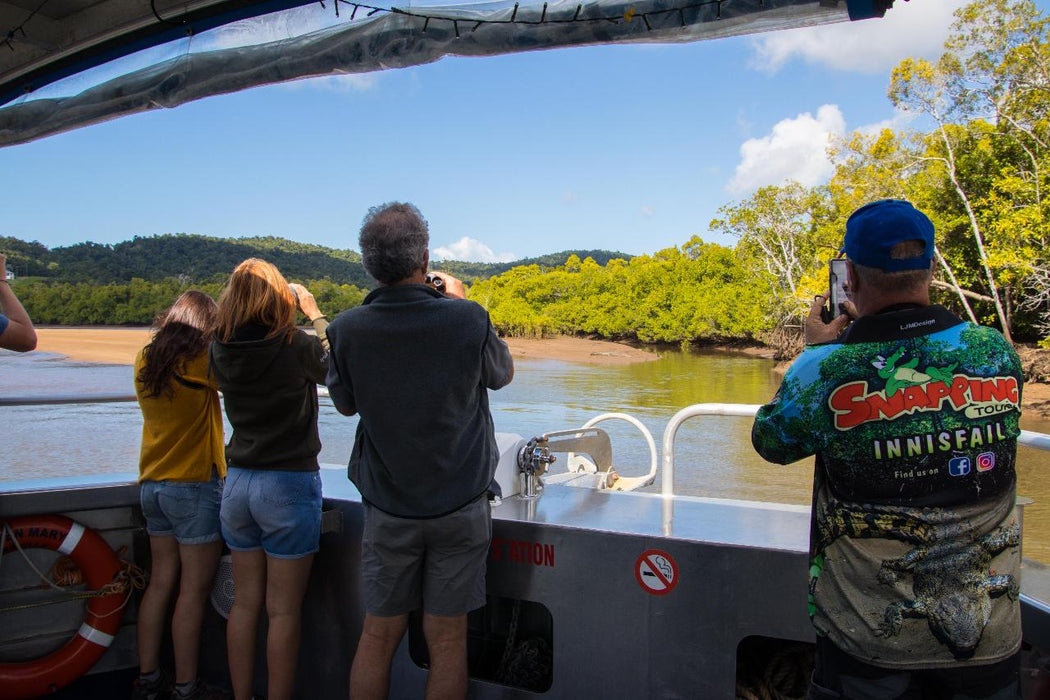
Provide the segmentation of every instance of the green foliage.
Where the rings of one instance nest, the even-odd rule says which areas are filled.
[[[12,237],[0,237],[0,248],[8,257],[8,266],[19,276],[40,276],[57,282],[112,283],[130,283],[133,278],[156,282],[169,278],[191,281],[222,279],[240,262],[250,257],[259,257],[276,264],[289,279],[330,279],[336,283],[367,287],[373,284],[362,267],[359,253],[347,250],[339,250],[272,237],[225,239],[183,234],[168,234],[152,237],[139,237],[113,245],[88,242],[50,249],[37,242],[28,243]]]
[[[8,258],[8,268],[17,275],[16,288],[27,310],[36,323],[61,325],[148,324],[184,290],[198,288],[217,299],[231,270],[248,257],[260,257],[276,264],[290,281],[301,281],[312,291],[321,309],[331,316],[360,304],[369,288],[376,284],[365,273],[358,253],[270,237],[223,239],[192,235],[166,235],[137,238],[110,246],[89,242],[52,249],[37,242],[27,242],[11,237],[0,237],[0,249]],[[483,279],[496,270],[504,271],[513,267],[513,263],[492,264],[448,262],[439,267],[469,281]],[[578,252],[568,251],[523,261],[539,269],[557,267],[573,257],[579,262]],[[629,257],[607,251],[578,251],[601,261]]]
[[[194,235],[168,235],[141,237],[113,245],[104,245],[90,242],[52,249],[47,261],[55,263],[51,276],[70,282],[96,282],[113,283],[128,282],[134,278],[156,281],[168,278],[188,280],[202,280],[229,273],[240,262],[251,257],[260,257],[278,266],[288,279],[330,279],[337,283],[365,287],[372,284],[361,265],[359,253],[343,251],[271,237],[236,239],[223,239]]]
[[[739,239],[735,252],[743,267],[763,289],[770,301],[765,307],[768,323],[773,326],[800,325],[814,294],[824,291],[827,283],[826,274],[814,281],[814,272],[819,270],[837,247],[841,237],[824,225],[830,216],[827,190],[823,188],[806,188],[792,181],[784,185],[763,187],[745,201],[722,206],[719,210],[720,218],[712,221],[709,227]]]
[[[6,255],[6,267],[18,277],[39,276],[48,276],[52,273],[49,267],[50,259],[50,252],[47,247],[37,242],[26,242],[16,238],[0,236],[0,251]]]
[[[339,285],[329,280],[319,280],[305,283],[305,285],[314,296],[319,308],[332,318],[347,309],[359,306],[369,290],[359,288],[353,285]]]
[[[619,259],[629,260],[632,256],[623,253],[604,250],[572,250],[504,263],[480,263],[457,261],[433,261],[430,268],[450,273],[468,284],[502,274],[515,267],[535,265],[545,269],[553,269],[565,264],[570,257],[575,256],[580,259],[591,258],[600,265],[606,265],[610,260]]]
[[[897,108],[925,116],[936,126],[929,133],[912,135],[915,160],[911,190],[939,218],[941,267],[959,291],[960,303],[967,305],[963,290],[988,300],[992,307],[974,308],[972,314],[979,320],[997,322],[1009,339],[1015,329],[1023,335],[1031,333],[1033,323],[1050,332],[1050,259],[1047,255],[1047,226],[1050,221],[1050,77],[1050,23],[1029,0],[989,0],[970,4],[958,10],[942,56],[936,62],[906,58],[893,72],[889,95]]]
[[[15,289],[31,318],[38,324],[71,325],[143,325],[152,323],[158,313],[167,308],[184,291],[191,288],[198,289],[218,300],[223,285],[220,281],[196,284],[174,278],[154,282],[135,278],[128,283],[99,284],[83,282],[52,283],[24,279],[15,281]],[[339,285],[327,280],[304,282],[315,296],[321,309],[333,317],[338,313],[361,303],[366,291],[351,285]]]
[[[752,338],[767,328],[762,306],[769,299],[740,264],[731,249],[694,238],[681,248],[670,248],[649,256],[611,260],[603,266],[590,257],[570,256],[564,264],[548,271],[535,264],[515,267],[502,274],[477,283],[470,289],[470,297],[487,307],[497,329],[508,335],[594,334],[609,338],[678,343],[727,338]]]

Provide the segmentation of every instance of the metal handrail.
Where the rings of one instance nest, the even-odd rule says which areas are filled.
[[[111,403],[120,402],[135,402],[137,397],[133,394],[79,394],[77,395],[54,395],[32,396],[0,396],[0,406],[25,406],[48,405],[77,404]]]
[[[122,393],[120,394],[81,394],[29,396],[0,396],[0,407],[76,404],[113,403],[126,402],[136,402],[138,397],[133,393]],[[326,387],[318,386],[317,390],[318,396],[329,397],[329,393]]]
[[[599,415],[586,422],[581,429],[589,428],[608,420],[621,420],[630,423],[640,431],[650,450],[650,470],[645,476],[643,486],[648,486],[654,483],[659,461],[656,446],[650,431],[640,420],[626,413],[613,412]]]
[[[661,483],[661,494],[665,497],[674,497],[674,441],[680,425],[690,418],[707,415],[754,417],[761,405],[709,403],[710,404],[696,404],[682,409],[673,416],[664,431],[662,441],[662,463],[664,468]],[[1021,429],[1018,439],[1019,444],[1043,450],[1050,451],[1050,435]]]
[[[1021,430],[1018,439],[1018,443],[1041,450],[1050,451],[1050,435],[1033,431]]]
[[[665,497],[674,497],[674,441],[681,424],[690,418],[707,415],[715,415],[745,417],[754,417],[761,405],[743,404],[709,403],[691,405],[680,410],[672,417],[664,431],[661,443],[663,471],[661,478],[661,494]],[[23,396],[0,396],[0,406],[18,406],[128,402],[136,401],[135,394],[87,394],[81,395]],[[1019,444],[1050,452],[1050,435],[1033,431],[1021,430],[1018,439]],[[329,397],[328,388],[319,386],[317,395]]]
[[[691,405],[680,410],[672,417],[664,431],[662,441],[662,455],[663,473],[661,479],[661,492],[664,497],[674,497],[674,441],[679,428],[687,419],[704,415],[713,415],[753,417],[757,412],[761,405],[714,403]]]

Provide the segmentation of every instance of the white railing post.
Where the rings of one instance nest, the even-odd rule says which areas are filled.
[[[1050,451],[1050,435],[1042,433],[1025,430],[1021,430],[1018,439],[1018,444],[1024,445],[1047,451]]]
[[[714,415],[748,417],[753,417],[761,406],[748,404],[708,403],[710,404],[696,404],[682,409],[673,416],[664,431],[662,441],[662,460],[663,468],[661,493],[664,499],[674,497],[674,442],[678,429],[685,420],[693,417],[705,415]]]

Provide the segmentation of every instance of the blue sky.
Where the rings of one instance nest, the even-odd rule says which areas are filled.
[[[420,67],[345,78],[326,78],[262,88],[117,120],[0,151],[0,233],[59,247],[86,240],[112,244],[141,234],[192,233],[223,237],[270,235],[339,248],[357,249],[356,234],[367,207],[393,199],[414,202],[430,221],[433,258],[509,260],[568,249],[604,248],[639,255],[686,242],[693,234],[718,243],[732,243],[707,229],[720,206],[745,198],[757,187],[793,178],[811,185],[826,181],[831,169],[823,152],[829,136],[881,124],[906,125],[885,96],[891,68],[904,56],[938,56],[958,0],[899,1],[884,19],[682,45],[589,47],[489,58],[455,58]]]

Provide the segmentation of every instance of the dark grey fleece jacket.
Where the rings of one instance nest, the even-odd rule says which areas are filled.
[[[382,287],[370,293],[361,306],[342,313],[327,329],[332,354],[326,383],[334,404],[343,414],[361,414],[347,473],[369,504],[399,517],[430,518],[453,512],[484,493],[491,483],[498,458],[487,390],[500,388],[510,381],[513,367],[509,350],[495,333],[484,308],[472,301],[448,298],[423,284]]]

